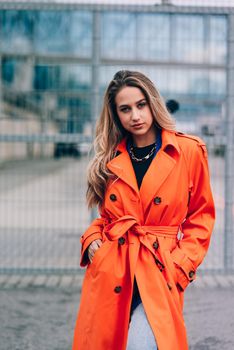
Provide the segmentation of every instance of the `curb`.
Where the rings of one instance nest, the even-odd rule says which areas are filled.
[[[0,275],[0,289],[15,289],[36,288],[69,288],[81,290],[82,283],[83,279],[83,274],[76,275]]]
[[[80,272],[75,275],[45,275],[47,274],[21,275],[17,274],[11,275],[0,275],[0,289],[10,289],[15,288],[19,289],[30,288],[69,288],[81,290],[84,273]],[[197,276],[196,280],[191,284],[191,288],[227,288],[234,287],[234,275],[206,275],[202,276]]]

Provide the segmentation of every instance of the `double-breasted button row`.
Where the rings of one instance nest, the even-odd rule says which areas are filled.
[[[154,198],[154,204],[159,205],[162,201],[161,197],[158,197],[158,196]]]
[[[125,243],[125,238],[124,237],[120,237],[118,240],[119,245],[124,245]]]
[[[155,197],[153,201],[155,202],[153,203],[157,205],[161,204],[162,200],[161,197],[157,196],[158,197]],[[116,195],[112,193],[109,197],[112,202],[113,200],[113,202],[117,200],[117,196]]]

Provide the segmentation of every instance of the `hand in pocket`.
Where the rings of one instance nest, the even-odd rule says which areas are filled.
[[[96,252],[101,246],[103,244],[101,240],[100,239],[96,239],[98,240],[95,240],[89,245],[88,250],[88,256],[91,263],[92,263],[93,258]]]

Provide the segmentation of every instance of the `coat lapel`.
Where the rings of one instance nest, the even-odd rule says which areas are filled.
[[[155,196],[155,195],[160,187],[169,175],[174,167],[176,163],[176,161],[168,156],[164,151],[160,150],[150,165],[143,179],[140,190],[140,194],[144,211],[146,210],[148,206]]]
[[[161,186],[165,181],[175,166],[177,162],[178,157],[180,153],[180,150],[177,142],[176,137],[174,132],[169,132],[165,130],[162,130],[162,146],[156,156],[151,163],[143,179],[140,190],[140,195],[142,202],[143,207],[145,211],[155,196],[157,192]]]
[[[118,177],[129,185],[136,193],[139,197],[139,191],[135,174],[129,155],[126,146],[126,139],[124,139],[119,145],[117,149],[121,152],[120,154],[107,163],[107,165],[108,169],[112,172]]]

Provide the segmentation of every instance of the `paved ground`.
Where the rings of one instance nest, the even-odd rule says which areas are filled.
[[[71,346],[75,321],[79,303],[82,274],[75,276],[25,276],[21,278],[17,276],[0,276],[0,350],[70,350]],[[185,296],[184,313],[190,346],[189,350],[234,350],[234,296],[233,292],[234,282],[234,276],[225,277],[221,276],[213,277],[199,277],[195,283],[188,286]]]
[[[228,288],[209,287],[205,288],[191,288],[187,290],[185,301],[184,315],[187,327],[188,337],[190,346],[189,350],[230,350],[234,349],[234,322],[233,317],[234,303],[233,288]]]

